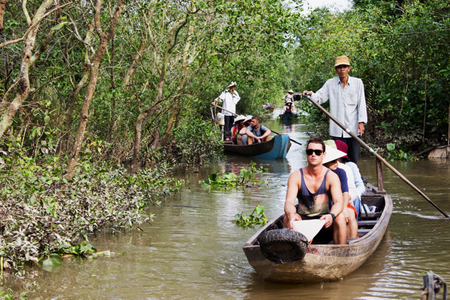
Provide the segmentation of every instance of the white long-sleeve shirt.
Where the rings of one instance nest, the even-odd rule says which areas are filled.
[[[232,94],[230,90],[225,90],[227,91],[222,92],[218,98],[224,104],[221,106],[228,111],[222,110],[222,113],[227,116],[231,116],[236,113],[236,104],[240,101],[240,97],[237,91],[235,89]],[[227,112],[229,111],[231,111],[233,113]]]
[[[320,104],[330,101],[330,113],[340,122],[353,133],[357,134],[358,123],[362,122],[366,124],[367,122],[367,112],[366,101],[364,91],[364,86],[362,80],[358,78],[349,76],[347,85],[343,89],[339,77],[336,77],[328,80],[316,93],[312,93],[311,98],[315,101]],[[330,118],[329,132],[330,136],[337,137],[350,138],[351,136],[340,127],[332,120]]]

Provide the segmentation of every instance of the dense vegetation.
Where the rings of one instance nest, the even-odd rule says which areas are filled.
[[[298,70],[290,83],[299,90],[318,90],[328,77],[335,76],[332,68],[333,58],[344,53],[351,58],[352,68],[349,75],[361,78],[364,82],[369,112],[366,140],[376,146],[384,147],[388,143],[394,143],[405,151],[420,151],[437,144],[446,145],[448,139],[449,91],[450,68],[448,55],[450,31],[450,4],[446,1],[356,1],[353,9],[337,15],[331,14],[325,10],[316,10],[305,18],[300,31],[296,34],[299,46],[294,48],[292,70]],[[314,122],[326,123],[324,116],[315,113]],[[317,111],[307,106],[307,110]]]
[[[325,9],[318,9],[309,14],[301,14],[299,1],[167,1],[151,0],[135,1],[1,0],[0,5],[0,190],[2,204],[0,210],[0,257],[12,267],[19,261],[36,261],[67,246],[79,243],[86,234],[106,225],[137,226],[146,219],[143,207],[177,185],[168,179],[167,167],[178,165],[190,168],[220,156],[219,130],[210,122],[210,103],[230,81],[237,81],[241,99],[237,111],[247,114],[259,113],[262,103],[279,101],[287,89],[316,90],[334,73],[332,66],[335,57],[344,53],[352,59],[351,75],[364,79],[369,107],[369,121],[366,139],[374,145],[396,144],[409,150],[420,151],[431,145],[447,143],[450,68],[448,52],[450,37],[450,5],[447,0],[421,1],[356,1],[353,10],[335,14]],[[310,123],[326,125],[315,129],[326,128],[327,120],[306,104],[301,107],[311,113]],[[72,229],[63,235],[61,228]]]

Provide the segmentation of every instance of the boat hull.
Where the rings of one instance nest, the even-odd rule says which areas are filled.
[[[289,150],[291,143],[288,135],[275,135],[271,140],[266,142],[249,145],[239,146],[240,145],[224,144],[225,152],[232,153],[238,155],[247,156],[260,159],[281,159],[285,158]]]
[[[249,262],[255,270],[264,280],[274,282],[303,283],[307,284],[338,280],[344,277],[359,268],[373,253],[377,248],[386,232],[392,211],[392,201],[389,195],[383,194],[368,194],[363,196],[363,202],[365,197],[373,203],[378,200],[377,206],[383,208],[376,220],[368,221],[361,221],[360,224],[371,224],[369,229],[364,229],[360,225],[360,238],[354,239],[349,239],[348,243],[344,245],[324,244],[310,244],[304,258],[300,261],[292,263],[284,263],[278,264],[267,259],[262,253],[258,243],[258,239],[262,232],[271,229],[279,228],[283,215],[275,219],[262,228],[253,236],[248,240],[243,249]]]

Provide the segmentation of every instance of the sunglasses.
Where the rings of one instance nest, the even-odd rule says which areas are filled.
[[[309,156],[313,154],[314,153],[318,156],[322,155],[323,151],[324,150],[314,149],[307,149],[306,152],[307,155]]]

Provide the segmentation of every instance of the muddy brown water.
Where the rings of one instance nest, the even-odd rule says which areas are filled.
[[[271,121],[267,125],[279,132],[285,132],[304,145],[293,144],[286,160],[262,161],[229,156],[223,163],[202,168],[199,173],[186,172],[178,175],[187,181],[182,190],[166,199],[160,207],[150,207],[148,211],[156,215],[153,222],[142,227],[143,231],[113,234],[101,233],[91,238],[91,243],[100,251],[108,250],[124,254],[90,260],[67,261],[61,267],[49,272],[40,271],[27,287],[29,299],[289,299],[293,298],[312,299],[419,299],[421,294],[422,276],[431,270],[450,282],[450,220],[444,219],[437,210],[388,169],[384,167],[384,182],[386,191],[393,197],[394,210],[386,236],[372,257],[361,268],[339,281],[314,285],[273,284],[262,281],[248,263],[242,249],[243,244],[260,227],[244,229],[230,222],[236,213],[250,214],[257,204],[264,206],[267,217],[271,219],[283,211],[286,183],[289,173],[305,164],[304,152],[307,135],[302,124],[287,126]],[[450,163],[446,160],[426,160],[415,162],[392,162],[393,166],[420,188],[445,212],[450,213]],[[266,183],[258,187],[223,190],[210,190],[202,188],[198,181],[206,178],[210,172],[236,172],[243,167],[248,167],[251,161],[268,168],[269,172],[257,175]],[[373,158],[363,157],[359,163],[362,173],[370,182],[375,183],[375,164]],[[5,287],[25,289],[7,281]]]

